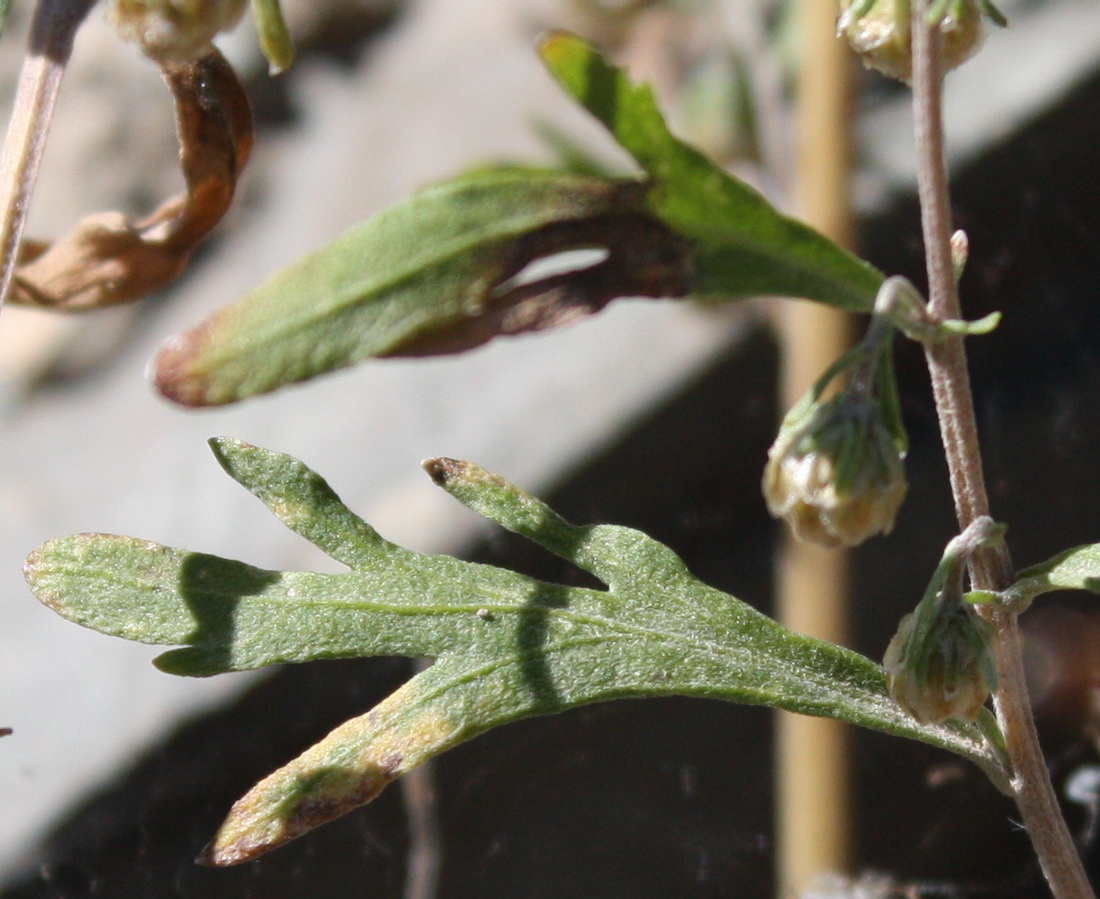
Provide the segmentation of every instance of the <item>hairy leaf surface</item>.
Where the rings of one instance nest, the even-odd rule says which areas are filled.
[[[165,396],[189,406],[226,404],[374,357],[462,352],[498,336],[548,329],[594,314],[619,297],[680,298],[690,296],[730,299],[769,294],[809,298],[843,308],[869,312],[883,275],[808,227],[779,213],[755,190],[734,178],[670,133],[648,88],[634,85],[590,46],[570,35],[558,34],[543,43],[543,58],[562,86],[600,120],[643,167],[645,178],[624,180],[519,168],[483,170],[422,192],[352,229],[337,241],[276,274],[250,294],[164,346],[154,363],[156,385]],[[571,249],[600,249],[606,257],[589,267],[525,281],[520,277],[530,264]]]
[[[693,294],[735,298],[765,294],[808,298],[850,310],[870,312],[883,274],[808,226],[779,213],[758,191],[720,168],[699,151],[676,138],[668,129],[649,86],[633,84],[619,70],[607,63],[594,47],[574,35],[558,31],[544,41],[540,50],[545,62],[564,89],[594,115],[635,159],[649,178],[648,207],[670,228],[693,241]]]
[[[336,242],[281,271],[250,294],[164,346],[155,361],[155,382],[163,395],[191,407],[224,404],[374,357],[460,352],[497,336],[553,327],[598,311],[621,295],[680,296],[688,290],[684,243],[646,211],[637,183],[541,170],[512,168],[480,171],[423,191],[350,230]],[[603,248],[608,258],[588,269],[526,283],[512,281],[531,263],[570,249]]]
[[[288,456],[225,438],[211,442],[222,465],[288,526],[351,568],[342,574],[266,571],[238,562],[110,535],[81,535],[49,541],[27,560],[27,579],[39,599],[65,617],[99,631],[148,643],[178,646],[157,659],[158,666],[172,673],[198,676],[308,659],[391,654],[434,658],[436,662],[366,714],[347,722],[307,752],[263,781],[236,804],[207,854],[214,865],[243,862],[371,799],[390,781],[434,755],[508,721],[614,698],[685,695],[772,706],[800,713],[830,717],[929,743],[963,755],[998,777],[998,761],[977,730],[967,725],[921,726],[887,696],[882,668],[866,658],[831,644],[794,634],[746,604],[697,580],[670,549],[633,529],[609,525],[573,526],[533,497],[471,463],[439,458],[424,464],[434,481],[467,506],[593,574],[607,589],[587,589],[542,582],[507,570],[409,551],[386,541],[347,508],[317,474]]]
[[[1100,594],[1100,544],[1087,544],[1068,549],[1045,561],[1020,572],[1009,593],[1015,598],[1030,599],[1041,594],[1057,590],[1083,590]]]

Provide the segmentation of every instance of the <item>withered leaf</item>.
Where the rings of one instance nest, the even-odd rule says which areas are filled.
[[[421,192],[354,228],[331,244],[274,275],[252,292],[164,345],[154,363],[156,388],[169,399],[187,406],[211,406],[235,402],[372,358],[461,352],[499,336],[546,329],[598,312],[617,297],[736,299],[762,295],[799,296],[855,311],[870,311],[883,275],[805,225],[779,213],[759,192],[734,178],[670,132],[649,88],[634,84],[581,39],[559,33],[542,44],[543,59],[561,85],[605,125],[645,172],[630,181],[517,168],[479,172]],[[596,265],[534,280],[527,265],[571,249],[595,249],[606,255]]]
[[[50,246],[34,241],[24,241],[10,294],[13,302],[67,311],[78,311],[136,300],[171,283],[182,273],[196,248],[220,220],[232,201],[238,177],[250,154],[253,139],[251,109],[234,70],[215,48],[207,55],[191,63],[164,63],[160,68],[175,100],[181,163],[187,191],[166,201],[145,220],[130,223],[120,212],[99,213],[82,220],[70,234]]]
[[[669,298],[686,296],[690,289],[687,261],[689,245],[650,216],[636,212],[600,216],[587,220],[555,223],[519,238],[510,248],[502,269],[515,275],[533,263],[570,249],[591,248],[603,250],[607,255],[596,264],[509,286],[510,278],[491,294],[479,315],[459,319],[442,328],[417,335],[378,356],[419,356],[457,353],[472,349],[498,336],[509,336],[567,325],[603,310],[612,300],[626,296]]]
[[[162,395],[187,406],[226,404],[373,357],[454,353],[479,345],[497,335],[544,329],[599,311],[617,296],[680,297],[689,290],[688,244],[646,211],[643,183],[511,167],[482,170],[421,192],[352,229],[333,244],[278,273],[242,300],[217,312],[161,349],[155,363],[155,382]],[[598,249],[605,259],[592,267],[525,281],[528,265],[576,249]]]

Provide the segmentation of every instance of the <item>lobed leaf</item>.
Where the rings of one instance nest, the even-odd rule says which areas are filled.
[[[204,858],[214,865],[234,864],[254,857],[373,798],[388,782],[439,752],[511,720],[619,697],[686,695],[763,705],[838,719],[928,743],[960,754],[1003,781],[997,756],[974,726],[920,726],[888,697],[882,668],[858,654],[825,642],[794,634],[744,603],[696,580],[673,551],[635,530],[610,525],[572,526],[540,501],[471,463],[439,458],[424,464],[434,481],[467,506],[597,576],[607,589],[565,587],[485,565],[411,552],[386,541],[345,507],[320,477],[292,457],[229,439],[211,441],[224,468],[292,528],[353,568],[341,574],[266,571],[238,562],[123,537],[80,535],[47,542],[29,557],[25,573],[35,596],[66,618],[110,634],[153,644],[179,646],[156,659],[160,668],[177,674],[202,675],[306,659],[385,654],[431,657],[437,661],[368,713],[344,724],[310,750],[260,783],[236,804]]]

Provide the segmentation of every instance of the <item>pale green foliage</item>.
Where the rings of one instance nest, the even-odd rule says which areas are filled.
[[[570,588],[484,565],[410,552],[386,541],[344,506],[320,476],[290,457],[225,438],[211,443],[225,470],[262,500],[283,522],[352,569],[344,574],[263,571],[246,564],[124,537],[85,534],[48,542],[34,552],[27,563],[28,583],[39,598],[61,615],[96,630],[152,644],[182,645],[157,659],[159,667],[177,674],[203,675],[308,659],[390,654],[435,658],[435,663],[368,714],[345,725],[300,759],[258,785],[234,810],[212,850],[211,861],[227,864],[252,857],[372,798],[387,782],[428,758],[501,723],[607,699],[677,694],[764,705],[839,719],[939,746],[969,758],[997,779],[1002,769],[978,729],[964,725],[923,726],[905,714],[887,693],[882,668],[862,656],[826,642],[794,634],[739,600],[697,581],[671,550],[634,529],[605,525],[579,527],[567,523],[542,502],[470,463],[439,459],[425,465],[435,481],[467,506],[593,574],[607,589]]]
[[[156,362],[156,383],[165,395],[188,406],[229,403],[374,357],[460,352],[500,335],[549,328],[597,312],[617,297],[737,299],[765,294],[804,297],[854,311],[870,311],[884,276],[806,225],[781,214],[760,194],[670,134],[648,87],[634,85],[590,46],[572,35],[556,34],[543,43],[543,59],[562,86],[605,125],[642,168],[644,177],[623,180],[516,168],[483,170],[429,189],[355,227],[331,245],[277,273],[257,289],[165,346]],[[574,248],[603,248],[608,259],[590,269],[518,287],[513,280],[530,262]]]

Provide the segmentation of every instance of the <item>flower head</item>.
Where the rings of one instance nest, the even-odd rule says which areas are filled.
[[[924,596],[914,611],[903,618],[886,651],[883,662],[890,694],[909,715],[926,724],[935,724],[950,719],[976,722],[986,700],[997,684],[997,673],[990,642],[994,627],[977,614],[962,592],[965,565],[975,549],[1003,539],[1004,528],[983,516],[949,544]]]
[[[241,19],[247,0],[110,0],[110,19],[117,33],[125,40],[138,45],[146,55],[158,61],[180,63],[193,61],[207,52],[215,35],[232,28]]]
[[[771,515],[786,520],[797,537],[829,547],[856,546],[872,535],[890,531],[907,488],[903,464],[904,451],[888,425],[877,397],[864,391],[849,389],[824,402],[800,403],[786,419],[770,452],[763,479],[763,491]]]
[[[950,719],[975,722],[997,679],[989,644],[992,626],[977,615],[971,607],[960,599],[956,601],[935,601],[930,608],[919,608],[902,619],[898,631],[888,646],[883,662],[890,694],[905,711],[922,723],[935,724]]]
[[[866,66],[873,68],[890,77],[907,82],[912,78],[912,60],[910,26],[910,0],[842,0],[843,8],[837,25],[838,35],[844,37]],[[950,0],[940,5],[944,7],[939,25],[944,37],[944,65],[946,71],[958,67],[979,48],[984,37],[983,15],[989,5],[979,0]]]

